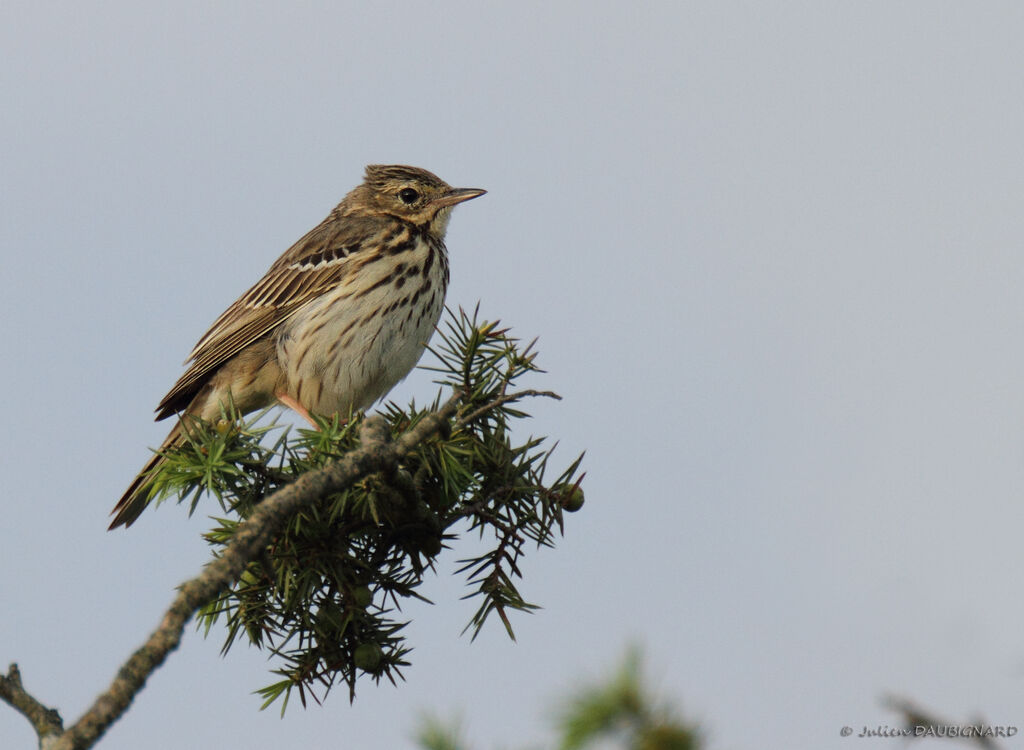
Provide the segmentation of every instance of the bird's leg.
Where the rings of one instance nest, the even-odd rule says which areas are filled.
[[[310,423],[315,430],[321,429],[311,416],[307,409],[294,399],[284,392],[275,394],[278,401],[284,405],[292,409]]]

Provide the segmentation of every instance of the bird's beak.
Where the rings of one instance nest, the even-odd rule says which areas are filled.
[[[453,188],[430,202],[435,206],[442,207],[453,206],[462,202],[467,201],[485,194],[487,191],[482,189],[468,188]]]

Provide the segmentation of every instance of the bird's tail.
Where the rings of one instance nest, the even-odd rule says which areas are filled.
[[[153,474],[165,460],[164,454],[167,450],[183,445],[186,439],[181,421],[178,421],[168,435],[159,449],[150,459],[134,479],[111,512],[115,516],[108,529],[112,530],[120,526],[129,527],[150,503],[154,495],[152,481]]]

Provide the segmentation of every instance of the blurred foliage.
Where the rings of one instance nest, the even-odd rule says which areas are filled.
[[[552,450],[542,438],[512,439],[512,422],[529,416],[522,408],[526,398],[556,394],[513,390],[520,378],[538,371],[532,344],[524,346],[506,330],[461,311],[448,313],[432,350],[441,391],[428,409],[387,404],[382,411],[395,439],[453,394],[462,394],[459,410],[446,429],[418,445],[393,472],[372,475],[297,512],[230,589],[198,614],[206,633],[222,617],[227,625],[225,652],[241,637],[275,656],[277,681],[259,690],[265,707],[283,696],[282,713],[294,688],[305,706],[307,696],[319,702],[339,679],[346,683],[352,698],[359,673],[396,682],[410,652],[395,614],[404,598],[412,597],[441,552],[468,530],[489,541],[486,552],[458,561],[479,606],[466,628],[477,634],[489,615],[496,612],[513,638],[507,610],[531,611],[537,607],[523,599],[514,580],[527,545],[551,546],[567,510],[577,510],[582,502],[580,456],[549,480]],[[214,495],[226,514],[205,537],[219,554],[263,497],[358,447],[362,415],[319,422],[320,430],[290,430],[260,424],[261,415],[244,421],[229,413],[215,424],[190,423],[188,445],[171,452],[155,479],[160,498],[177,497],[194,511],[203,495]]]
[[[558,750],[576,750],[593,747],[633,750],[697,750],[702,746],[697,727],[682,723],[673,709],[657,699],[644,684],[639,651],[631,648],[616,673],[605,682],[583,687],[578,693],[566,702],[555,723]],[[462,729],[457,723],[447,725],[434,717],[422,720],[416,735],[418,745],[426,750],[469,750]]]

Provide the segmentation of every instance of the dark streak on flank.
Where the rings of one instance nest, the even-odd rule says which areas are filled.
[[[338,334],[338,339],[340,339],[344,336],[358,323],[358,319],[354,319]]]
[[[314,336],[320,332],[327,324],[330,320],[329,316],[324,315],[322,321],[317,325],[305,334],[310,337]]]
[[[392,279],[391,275],[386,275],[381,278],[370,286],[362,290],[354,297],[358,299],[377,289],[390,283]]]
[[[392,256],[415,250],[418,244],[415,238],[409,238],[386,248],[386,254]]]

